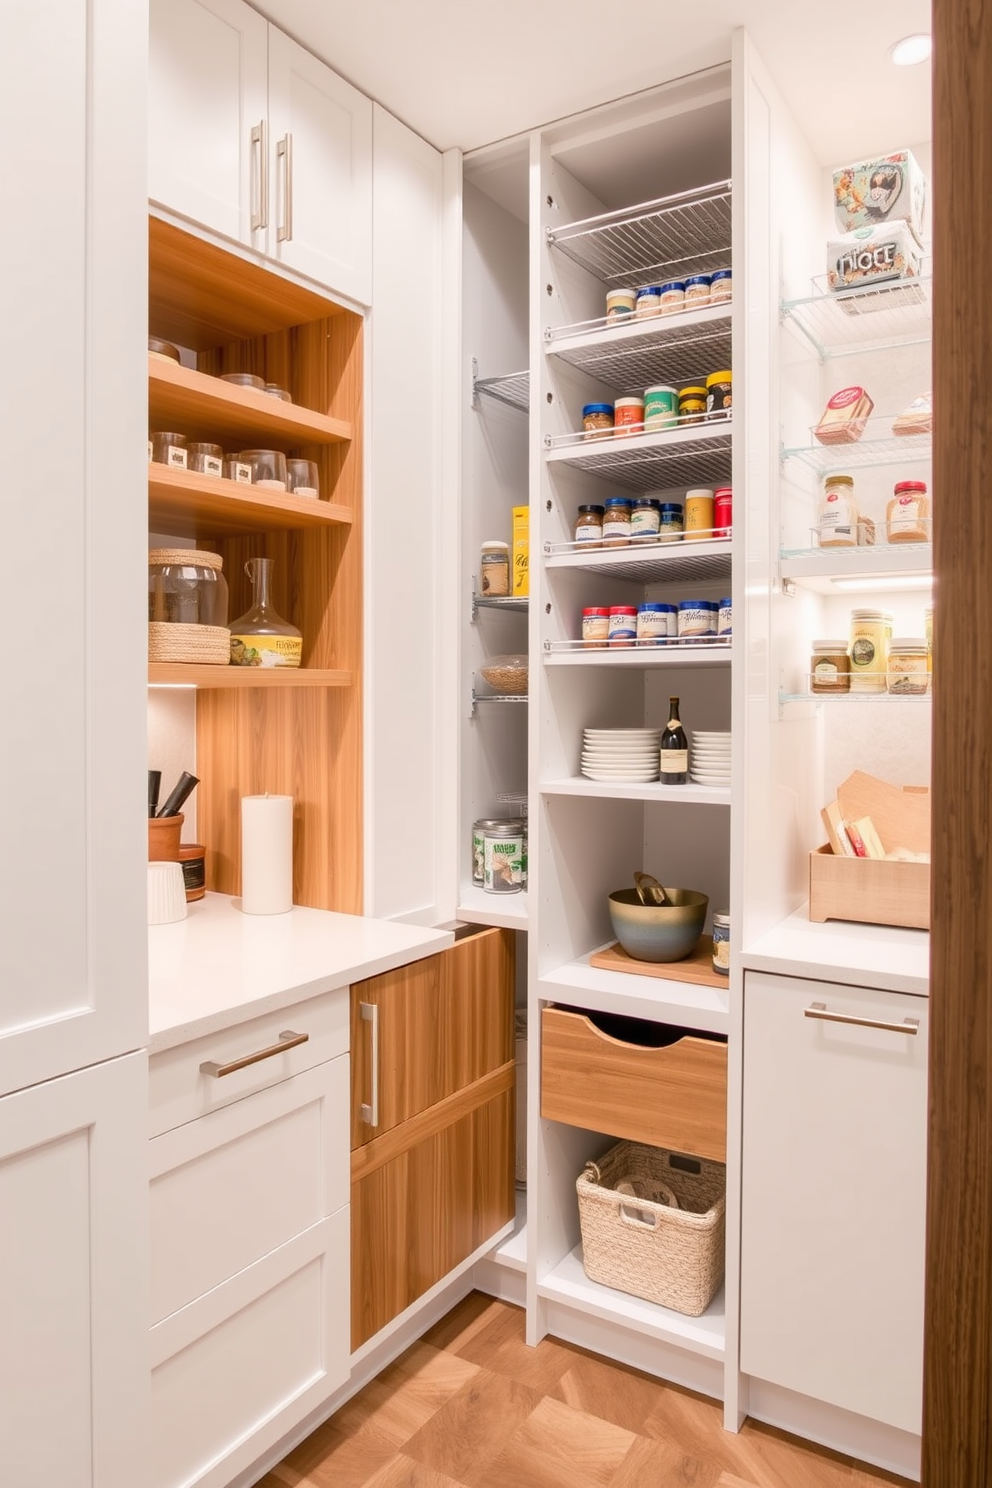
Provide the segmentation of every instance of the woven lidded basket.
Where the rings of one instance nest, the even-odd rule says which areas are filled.
[[[577,1181],[584,1268],[590,1279],[693,1317],[704,1313],[724,1278],[726,1165],[624,1140],[586,1168]]]
[[[230,632],[227,628],[194,624],[150,621],[148,625],[149,660],[153,662],[181,662],[220,665],[228,665],[230,661]]]

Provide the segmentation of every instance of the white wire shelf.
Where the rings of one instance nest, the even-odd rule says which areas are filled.
[[[642,584],[653,583],[662,584],[730,580],[732,570],[732,541],[727,538],[661,543],[629,543],[617,548],[591,548],[589,543],[545,544],[546,568],[550,570],[576,569],[593,574],[623,578]]]
[[[721,181],[698,189],[592,217],[558,228],[547,228],[547,242],[608,285],[630,281],[634,286],[655,278],[673,278],[731,267],[731,182]]]
[[[473,688],[471,696],[471,704],[473,714],[479,704],[526,704],[528,700],[528,694],[510,694],[494,692],[483,693],[477,691]]]
[[[916,465],[928,462],[932,457],[932,437],[928,435],[893,436],[863,439],[855,443],[839,445],[823,445],[814,441],[805,446],[781,448],[782,461],[794,460],[820,474],[891,465]]]
[[[581,433],[546,437],[545,459],[607,477],[616,484],[634,490],[643,490],[646,482],[666,489],[681,486],[730,484],[732,462],[732,432],[729,420],[721,417],[688,428],[628,435],[609,435],[591,440]]]
[[[827,289],[825,279],[814,281],[814,294],[782,303],[781,316],[814,348],[821,359],[913,345],[928,341],[932,334],[932,278],[927,274],[914,281],[849,289],[834,294]]]
[[[790,580],[816,592],[832,594],[862,586],[868,592],[880,578],[886,588],[898,588],[897,580],[905,581],[907,587],[915,587],[932,578],[932,543],[908,543],[890,544],[883,542],[879,544],[847,548],[812,546],[801,549],[782,549],[780,556],[780,573],[783,580]]]
[[[487,397],[506,406],[525,412],[529,412],[529,370],[497,377],[481,379],[473,374],[473,406],[477,405],[479,397]]]
[[[473,620],[478,609],[490,609],[516,613],[527,613],[529,606],[529,596],[495,596],[473,593],[472,604]]]
[[[545,353],[584,371],[615,389],[617,396],[641,394],[645,387],[662,380],[685,385],[697,377],[703,384],[709,372],[731,367],[731,317],[729,303],[695,310],[607,324],[605,319],[545,330]]]
[[[578,640],[544,641],[544,661],[546,665],[603,665],[616,668],[634,668],[720,666],[729,667],[731,663],[732,636],[703,638],[687,643],[672,639],[666,645],[638,646],[632,642],[596,644]]]

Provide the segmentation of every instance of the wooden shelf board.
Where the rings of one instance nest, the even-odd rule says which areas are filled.
[[[309,668],[264,668],[221,666],[186,663],[149,663],[148,680],[150,685],[193,686],[216,689],[253,688],[347,687],[353,684],[353,673],[345,670]]]
[[[195,472],[173,469],[161,464],[150,464],[149,469],[149,522],[152,531],[188,536],[229,535],[277,529],[322,529],[332,525],[353,523],[353,512],[344,505],[269,490]]]
[[[590,965],[599,969],[655,978],[660,980],[695,984],[724,989],[728,983],[728,978],[714,971],[712,965],[712,936],[704,935],[691,955],[675,962],[649,962],[633,958],[617,943],[590,955]]]
[[[242,447],[287,449],[305,445],[322,445],[351,441],[352,423],[274,398],[256,389],[239,387],[169,360],[149,354],[149,419],[151,428],[173,429],[190,437],[222,442],[237,440]]]

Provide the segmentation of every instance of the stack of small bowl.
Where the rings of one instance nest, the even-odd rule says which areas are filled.
[[[707,732],[695,731],[692,736],[690,755],[690,776],[693,783],[703,785],[720,787],[729,786],[731,777],[731,732]]]
[[[634,783],[655,781],[659,774],[659,745],[661,729],[594,729],[588,728],[583,731],[582,774],[592,780]]]

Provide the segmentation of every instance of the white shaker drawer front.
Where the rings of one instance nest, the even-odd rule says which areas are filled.
[[[151,1318],[155,1324],[329,1216],[349,1200],[349,1075],[348,1058],[343,1056],[161,1136],[150,1142]]]
[[[345,987],[199,1038],[153,1055],[150,1061],[150,1136],[156,1136],[349,1051],[349,993]],[[242,1061],[249,1061],[242,1068],[228,1069]]]
[[[148,1488],[225,1488],[347,1380],[350,1370],[348,1315],[350,1209],[346,1206],[336,1214],[152,1330],[151,1428],[145,1475]]]

